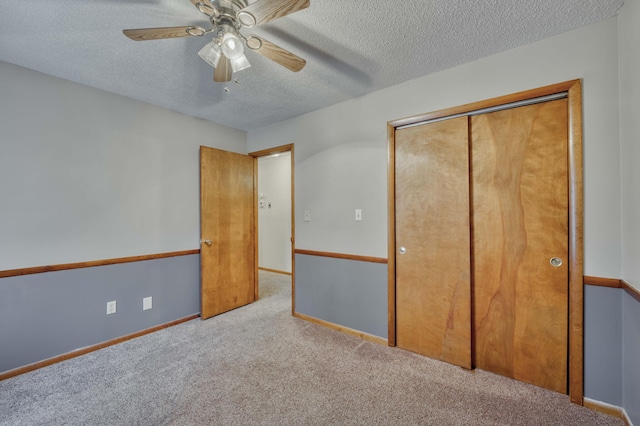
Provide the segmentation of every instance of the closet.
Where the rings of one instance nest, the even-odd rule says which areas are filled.
[[[568,394],[570,307],[570,254],[569,103],[566,94],[489,111],[455,115],[393,128],[393,239],[393,266],[394,293],[391,302],[395,310],[394,337],[398,347],[467,368],[479,368],[559,392]]]

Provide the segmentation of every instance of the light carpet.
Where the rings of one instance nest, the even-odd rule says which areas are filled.
[[[469,371],[405,351],[368,342],[291,317],[290,280],[288,276],[260,271],[260,301],[205,321],[197,319],[95,352],[0,382],[0,424],[5,425],[556,425],[623,425],[623,421],[571,403],[566,396],[479,370]]]

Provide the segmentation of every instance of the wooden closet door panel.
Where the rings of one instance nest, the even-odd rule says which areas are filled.
[[[469,222],[468,118],[463,117],[399,130],[396,131],[395,161],[396,205],[396,323],[397,345],[402,348],[471,369],[470,245]],[[405,254],[400,253],[401,246],[407,250]]]
[[[568,237],[567,100],[563,99],[476,116],[471,119],[472,217],[472,241],[474,265],[474,298],[475,366],[480,368],[563,393],[567,391],[568,308]],[[563,264],[556,268],[549,263],[552,257],[562,258]]]

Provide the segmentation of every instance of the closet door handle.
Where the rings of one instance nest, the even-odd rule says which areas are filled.
[[[203,240],[201,240],[201,244],[207,244],[205,245],[210,246],[212,245],[212,241],[207,239]]]
[[[399,249],[399,253],[402,255],[404,255],[406,252],[406,248],[404,247],[400,247]]]
[[[562,259],[557,257],[554,257],[550,259],[550,264],[554,267],[560,267],[563,263]]]

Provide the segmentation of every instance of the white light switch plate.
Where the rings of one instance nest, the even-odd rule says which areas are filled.
[[[356,209],[355,212],[355,220],[358,221],[362,221],[362,210],[360,209]]]
[[[305,210],[304,213],[304,221],[306,222],[310,222],[311,220],[310,210]]]
[[[116,313],[116,301],[111,301],[107,302],[107,315],[108,315]]]
[[[147,310],[152,309],[152,297],[147,297],[143,298],[143,310]]]

